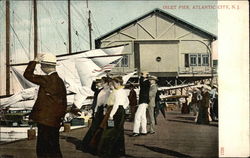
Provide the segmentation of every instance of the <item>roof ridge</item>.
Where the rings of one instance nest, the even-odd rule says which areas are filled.
[[[176,16],[159,8],[154,8],[154,9],[128,22],[122,25],[121,26],[114,29],[95,39],[95,41],[101,40],[118,31],[123,29],[136,22],[154,13],[160,13],[165,15],[166,16],[171,18],[176,21],[176,20],[185,25],[194,29],[199,30],[197,31],[202,32],[208,36],[209,36],[214,39],[217,39],[217,36],[197,26],[192,24],[191,23]]]

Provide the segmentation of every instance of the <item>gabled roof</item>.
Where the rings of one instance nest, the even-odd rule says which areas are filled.
[[[192,24],[184,20],[173,15],[162,10],[158,8],[155,9],[149,12],[144,15],[137,18],[136,19],[129,22],[109,32],[98,38],[96,38],[96,41],[99,41],[106,38],[111,35],[137,22],[149,16],[150,15],[155,14],[159,14],[164,16],[171,20],[176,21],[180,24],[181,24],[191,29],[201,33],[208,37],[212,39],[217,39],[217,36]]]

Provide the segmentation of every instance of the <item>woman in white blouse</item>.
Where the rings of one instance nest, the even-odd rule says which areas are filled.
[[[97,97],[96,104],[94,111],[93,110],[94,114],[93,120],[91,126],[88,131],[84,137],[82,141],[82,149],[84,152],[88,152],[94,154],[98,151],[97,150],[98,143],[100,139],[98,136],[99,132],[101,136],[101,133],[99,129],[103,119],[104,119],[104,106],[106,105],[108,96],[110,95],[110,91],[109,84],[111,82],[111,78],[107,77],[102,77],[102,87],[103,87],[100,91]]]
[[[114,96],[112,99],[114,104],[113,104],[111,112],[109,113],[109,117],[107,125],[107,127],[103,132],[100,142],[98,146],[98,154],[100,157],[111,158],[123,156],[125,155],[125,151],[124,132],[125,112],[125,109],[128,107],[129,103],[128,97],[126,91],[124,90],[124,86],[122,86],[123,82],[122,77],[114,77],[113,80],[114,92]]]

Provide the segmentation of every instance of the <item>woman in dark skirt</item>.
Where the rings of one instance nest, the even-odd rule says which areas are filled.
[[[181,113],[184,114],[189,114],[190,110],[189,112],[189,107],[187,103],[187,97],[185,97],[185,100],[182,104]]]
[[[85,136],[82,141],[82,149],[84,152],[88,152],[94,154],[96,154],[97,150],[97,145],[93,145],[91,142],[102,121],[104,117],[104,106],[110,93],[109,83],[110,79],[106,77],[103,77],[102,80],[103,89],[100,91],[97,97],[96,104],[94,111],[93,110],[94,115],[91,126]]]
[[[122,86],[123,82],[122,77],[116,77],[113,79],[114,91],[114,104],[110,113],[106,129],[104,129],[101,139],[98,146],[98,156],[105,158],[114,158],[118,157],[123,156],[125,155],[125,151],[124,132],[125,112],[125,109],[129,106],[129,102],[127,94],[123,88],[125,88]]]
[[[203,88],[203,89],[202,93],[201,91],[202,99],[200,102],[199,107],[199,111],[197,120],[197,124],[204,124],[208,125],[210,123],[209,119],[209,115],[208,110],[210,102],[209,93],[207,88]]]

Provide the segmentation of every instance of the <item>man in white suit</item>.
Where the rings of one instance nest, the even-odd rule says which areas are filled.
[[[140,135],[146,135],[147,133],[147,123],[146,114],[146,110],[148,106],[149,100],[149,95],[150,83],[148,79],[148,75],[150,75],[146,72],[143,72],[141,75],[139,82],[140,86],[139,99],[139,105],[135,115],[134,125],[133,132],[132,136],[135,137]],[[140,131],[140,126],[141,128],[141,134]]]

